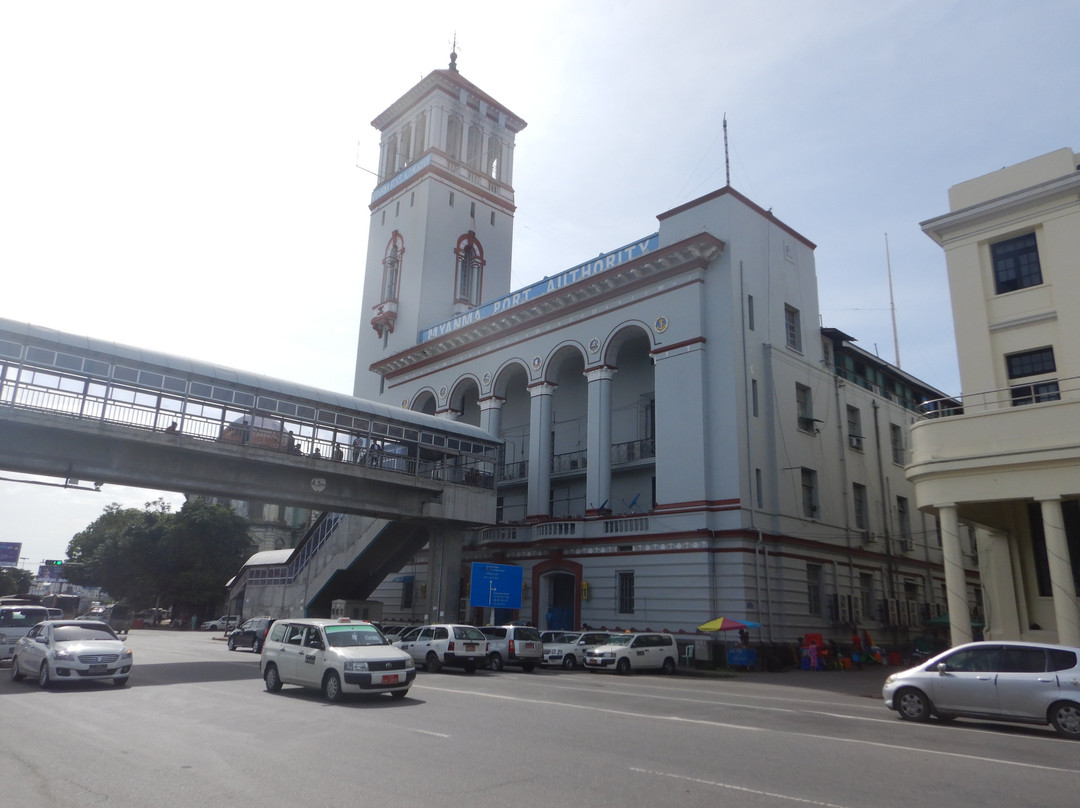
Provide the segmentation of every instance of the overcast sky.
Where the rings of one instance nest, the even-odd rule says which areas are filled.
[[[823,325],[847,331],[864,348],[894,362],[886,247],[888,237],[902,369],[947,393],[960,393],[943,253],[919,228],[919,222],[946,212],[950,185],[1062,147],[1080,148],[1080,108],[1074,96],[1080,68],[1080,3],[1070,0],[735,2],[716,0],[407,3],[143,2],[3,3],[0,12],[0,316],[350,393],[358,330],[367,327],[360,306],[369,203],[378,156],[378,135],[369,122],[432,69],[446,68],[456,32],[459,71],[529,123],[516,141],[514,286],[521,287],[656,230],[658,214],[725,185],[722,117],[728,115],[731,185],[815,243]],[[99,493],[0,481],[0,541],[23,541],[27,567],[65,554],[68,541],[113,501],[139,508],[159,493],[107,486]]]

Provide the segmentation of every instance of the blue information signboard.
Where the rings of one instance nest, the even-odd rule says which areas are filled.
[[[480,563],[472,563],[471,568],[469,607],[479,607],[501,609],[521,609],[522,599],[523,569],[517,566]]]
[[[0,542],[0,567],[17,567],[20,561],[22,542]]]

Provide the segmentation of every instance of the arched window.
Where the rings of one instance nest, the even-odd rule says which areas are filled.
[[[476,171],[481,169],[481,157],[483,153],[483,132],[481,128],[475,124],[470,126],[467,148],[467,164],[470,169]]]
[[[399,232],[395,230],[387,246],[383,261],[382,301],[396,301],[398,298],[401,264],[404,252],[403,239]]]
[[[400,152],[401,152],[399,164],[409,165],[413,162],[412,149],[412,124],[407,124],[401,129]]]
[[[396,173],[396,159],[398,147],[398,138],[396,133],[387,140],[384,155],[383,180],[388,179]]]
[[[463,133],[463,124],[461,118],[456,115],[451,115],[448,121],[447,130],[446,151],[449,158],[455,161],[460,161],[461,157],[461,149]]]
[[[413,152],[413,160],[418,159],[421,154],[425,151],[426,147],[427,112],[421,112],[416,122]]]
[[[488,176],[493,179],[497,180],[501,179],[500,174],[502,158],[502,144],[500,138],[493,137],[488,141],[487,160],[485,168]]]
[[[475,232],[471,231],[459,239],[455,252],[456,259],[455,304],[464,304],[470,307],[479,306],[482,284],[482,274],[484,263],[482,246],[475,236]]]

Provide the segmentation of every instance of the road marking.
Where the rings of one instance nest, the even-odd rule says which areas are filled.
[[[848,808],[848,806],[771,792],[725,783],[680,775],[672,773],[649,770],[631,767],[630,771],[654,776],[663,777],[736,791],[761,796],[828,808]]]
[[[451,737],[449,734],[440,733],[432,731],[420,729],[412,728],[406,728],[407,730],[415,733],[428,735],[440,738],[447,739]]]
[[[785,736],[877,747],[895,751],[913,752],[919,755],[930,755],[968,760],[1035,770],[1075,774],[1078,770],[945,751],[931,750],[921,747],[900,746],[895,744],[831,736],[754,727],[711,720],[631,712],[623,710],[507,695],[430,686],[425,684],[420,687],[444,692],[500,700],[519,702],[531,705],[545,705],[568,708],[578,711],[587,711],[648,720],[690,724],[716,728],[740,730],[746,732],[777,732]],[[759,709],[779,710],[782,708],[754,708]]]

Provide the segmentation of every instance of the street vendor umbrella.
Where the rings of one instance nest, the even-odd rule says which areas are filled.
[[[699,631],[708,632],[760,628],[761,624],[757,622],[745,620],[741,621],[725,617],[720,617],[702,624],[698,628]]]

